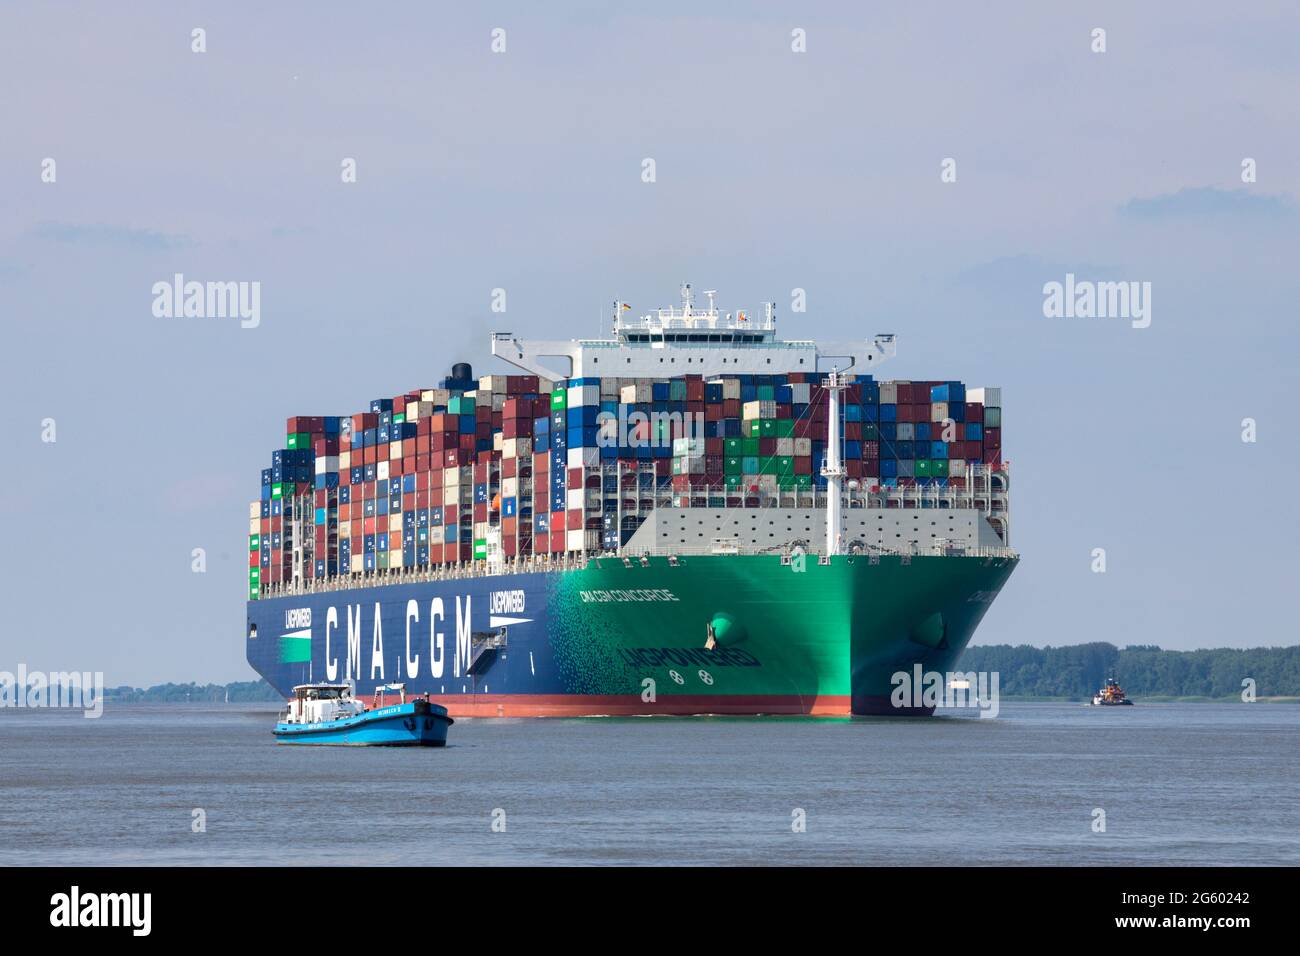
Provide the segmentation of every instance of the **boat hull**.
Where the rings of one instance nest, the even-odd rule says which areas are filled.
[[[814,555],[795,565],[775,555],[723,555],[641,559],[593,558],[584,569],[455,579],[322,592],[248,602],[248,662],[282,693],[309,680],[354,680],[359,696],[392,679],[446,707],[453,716],[546,716],[756,714],[848,715],[929,713],[933,708],[895,706],[893,675],[915,668],[943,672],[951,669],[1019,559],[966,556],[837,556],[822,565]],[[505,629],[506,646],[482,653],[479,639]]]
[[[278,723],[274,731],[277,743],[286,744],[342,745],[355,746],[445,746],[448,729],[452,722],[444,708],[420,700],[409,703],[389,706],[366,712],[358,716],[325,722],[302,724]]]

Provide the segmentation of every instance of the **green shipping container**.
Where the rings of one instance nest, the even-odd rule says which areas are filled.
[[[394,413],[392,417],[392,422],[395,424],[401,424],[405,422],[406,418],[405,413]]]
[[[475,401],[472,397],[460,395],[450,397],[448,405],[448,414],[465,415],[473,414],[475,410]],[[564,395],[563,392],[554,394]]]
[[[286,444],[288,449],[300,449],[309,447],[310,443],[310,433],[291,433],[287,435],[287,440]]]
[[[777,474],[782,476],[793,475],[794,459],[792,456],[777,456],[776,460]]]
[[[879,429],[877,423],[862,423],[862,437],[864,441],[879,441]]]
[[[771,385],[759,385],[757,389],[758,400],[763,401],[773,401],[775,398],[775,387]]]
[[[272,484],[272,498],[277,499],[282,498],[285,490],[285,485],[282,483]]]
[[[742,422],[743,433],[746,438],[758,438],[761,434],[760,430],[761,420],[757,419],[747,419]]]
[[[725,483],[728,488],[740,488],[743,484],[743,477],[740,475],[733,475],[729,474],[725,476]]]
[[[249,573],[249,577],[250,585],[254,585],[260,582],[260,568],[250,568]]]
[[[742,439],[742,447],[741,452],[742,456],[757,456],[759,453],[759,438],[746,438]]]
[[[775,423],[775,433],[776,437],[792,437],[794,433],[794,421],[787,419],[778,419]]]
[[[799,474],[794,476],[796,486],[801,488],[810,487],[812,486],[812,475],[808,474]]]
[[[729,456],[724,459],[724,474],[729,475],[738,475],[743,474],[742,461],[739,456]]]
[[[727,455],[740,455],[744,454],[743,447],[743,440],[740,438],[725,438],[724,445],[724,453]]]
[[[250,535],[249,548],[250,551],[257,551],[260,547],[260,535],[253,534],[255,535]]]
[[[773,419],[763,419],[759,421],[760,428],[759,435],[762,437],[776,437],[776,421]]]
[[[567,409],[567,389],[560,387],[551,393],[551,408],[555,410]]]
[[[473,543],[473,558],[476,560],[485,560],[487,555],[487,544],[486,539],[475,539]]]
[[[934,473],[931,460],[927,459],[917,459],[915,463],[915,477],[933,477]]]

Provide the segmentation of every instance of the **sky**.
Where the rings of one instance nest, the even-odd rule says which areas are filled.
[[[724,310],[778,302],[779,331],[797,339],[898,335],[898,355],[879,375],[1001,386],[1012,487],[1012,541],[1024,559],[977,633],[975,643],[1154,643],[1172,649],[1297,643],[1297,506],[1300,192],[1298,9],[1287,3],[914,3],[425,4],[16,2],[0,7],[0,378],[6,500],[0,669],[104,671],[107,684],[253,679],[243,656],[247,510],[289,415],[352,414],[377,397],[437,384],[455,360],[492,372],[487,333],[497,327],[544,339],[595,335],[613,297],[644,311],[675,303],[680,282],[716,290]],[[154,317],[152,286],[179,273],[192,280],[260,282],[260,322]],[[1150,321],[1045,316],[1043,285],[1078,279],[1150,283]],[[807,312],[790,312],[794,289],[806,290]],[[506,315],[489,310],[496,289],[506,289]]]

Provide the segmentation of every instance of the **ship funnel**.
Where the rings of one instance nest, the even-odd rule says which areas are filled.
[[[461,381],[473,380],[472,368],[469,363],[461,362],[453,365],[451,371],[451,378]]]

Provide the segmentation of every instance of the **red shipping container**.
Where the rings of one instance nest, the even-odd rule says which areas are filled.
[[[983,444],[985,449],[1000,449],[1001,445],[1001,427],[984,428],[984,437]]]
[[[584,468],[569,468],[567,471],[567,489],[579,489],[583,487],[584,477]]]
[[[556,511],[551,513],[550,522],[550,531],[553,535],[557,532],[564,532],[566,527],[566,514],[562,511]]]
[[[991,466],[998,467],[1001,465],[1001,449],[985,447],[983,454],[983,463]]]
[[[879,477],[879,460],[874,458],[872,459],[864,459],[861,463],[863,477]]]
[[[584,517],[582,509],[568,509],[567,527],[571,529],[581,529],[584,524]]]

